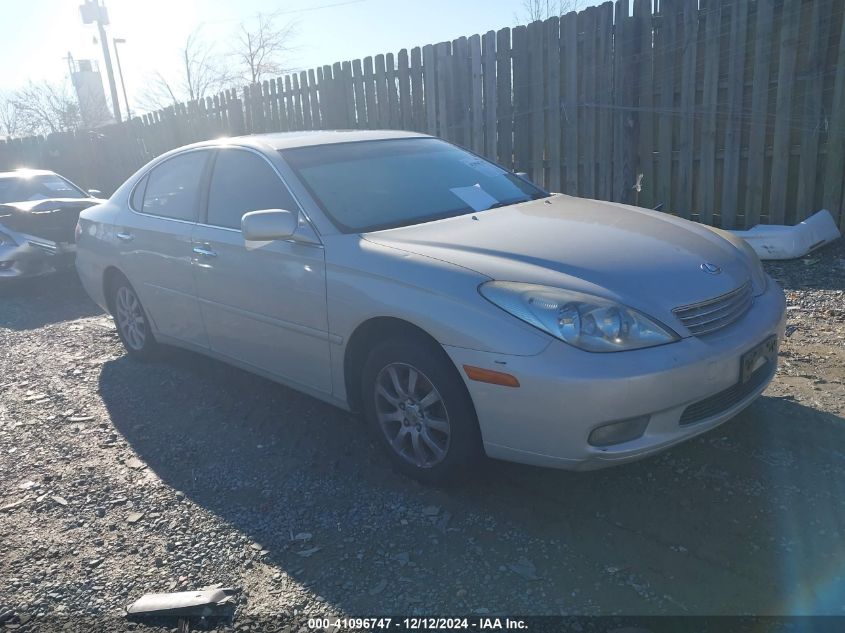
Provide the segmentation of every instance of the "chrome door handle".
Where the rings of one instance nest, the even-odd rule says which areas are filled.
[[[213,258],[217,256],[216,252],[212,250],[200,247],[195,247],[192,249],[195,254],[205,257]]]
[[[134,235],[130,233],[122,232],[118,232],[117,234],[116,232],[116,237],[122,241],[127,242],[131,241],[134,239]]]

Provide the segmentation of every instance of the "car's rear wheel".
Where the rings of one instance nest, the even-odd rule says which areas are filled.
[[[362,373],[362,399],[367,420],[396,467],[403,473],[429,484],[442,484],[450,482],[476,465],[482,451],[474,407],[463,383],[454,366],[442,350],[420,341],[404,341],[390,340],[377,345],[370,353]]]
[[[112,285],[111,302],[114,320],[119,337],[129,355],[140,360],[148,360],[154,357],[158,350],[158,344],[153,335],[147,315],[134,289],[126,279],[121,277],[115,280]]]

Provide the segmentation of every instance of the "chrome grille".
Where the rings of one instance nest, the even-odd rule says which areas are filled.
[[[693,335],[702,335],[713,332],[727,326],[741,317],[750,307],[752,303],[752,287],[750,281],[740,287],[728,293],[715,298],[691,305],[675,308],[673,312]]]

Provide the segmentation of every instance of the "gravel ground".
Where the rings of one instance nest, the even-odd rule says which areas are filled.
[[[841,243],[802,260],[766,266],[788,292],[789,327],[778,376],[763,398],[730,423],[653,459],[596,473],[569,473],[494,462],[462,487],[444,491],[424,488],[392,472],[358,420],[321,402],[204,357],[175,350],[153,365],[127,360],[109,318],[99,312],[70,274],[3,291],[0,307],[0,630],[45,631],[50,624],[122,630],[124,606],[145,593],[191,589],[218,584],[242,589],[234,624],[245,629],[272,615],[275,623],[300,623],[309,615],[450,614],[845,614],[845,248]]]

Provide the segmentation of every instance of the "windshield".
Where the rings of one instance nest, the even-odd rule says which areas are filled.
[[[26,175],[17,174],[10,176],[0,176],[0,204],[6,203],[32,201],[53,198],[88,198],[87,194],[56,174],[48,174]]]
[[[441,140],[432,138],[412,138],[333,144],[283,150],[282,155],[310,191],[330,219],[344,232],[361,232],[406,226],[546,197],[547,193],[519,177],[479,157]]]

